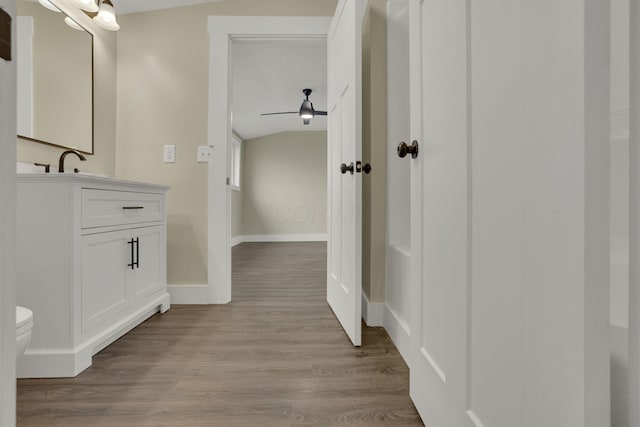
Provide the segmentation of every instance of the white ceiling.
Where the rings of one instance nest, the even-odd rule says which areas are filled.
[[[292,112],[298,111],[304,98],[303,89],[310,88],[313,92],[310,97],[315,110],[327,110],[327,82],[326,40],[239,40],[232,43],[232,119],[233,129],[239,137],[245,140],[284,131],[326,130],[327,120],[326,116],[315,116],[309,125],[303,125],[302,120],[297,114],[266,116],[261,116],[262,113],[287,111]]]
[[[141,12],[153,10],[164,9],[199,4],[222,1],[224,0],[112,0],[117,15],[118,14],[123,14]]]

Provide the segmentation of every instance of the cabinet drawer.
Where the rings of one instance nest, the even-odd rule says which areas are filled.
[[[163,220],[163,194],[89,189],[82,189],[82,228],[87,228],[151,222]]]

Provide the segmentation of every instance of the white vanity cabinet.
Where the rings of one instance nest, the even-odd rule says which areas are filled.
[[[71,377],[77,375],[89,366],[93,355],[158,311],[165,312],[169,307],[169,296],[166,290],[166,217],[165,204],[167,187],[156,185],[73,174],[18,174],[17,280],[18,304],[29,308],[35,313],[31,344],[18,363],[18,376],[22,378],[37,377]]]

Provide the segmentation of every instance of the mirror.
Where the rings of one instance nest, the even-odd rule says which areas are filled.
[[[17,30],[18,106],[18,138],[65,148],[71,148],[87,154],[93,154],[93,37],[88,31],[75,29],[65,23],[65,14],[46,9],[36,1],[17,0]]]

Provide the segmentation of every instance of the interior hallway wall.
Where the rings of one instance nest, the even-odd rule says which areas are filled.
[[[77,159],[69,158],[69,166],[81,168],[81,170],[105,174],[111,176],[115,175],[116,121],[116,45],[117,33],[101,29],[85,14],[77,8],[72,0],[53,0],[59,7],[93,34],[93,72],[94,92],[93,96],[94,114],[94,155],[87,155],[87,161],[81,162]],[[52,165],[57,165],[58,158],[64,149],[26,140],[17,139],[17,161],[32,163],[48,163]],[[40,4],[34,3],[33,8],[42,8]]]
[[[386,186],[387,164],[387,81],[386,0],[370,0],[363,22],[362,75],[363,112],[362,116],[363,130],[363,164],[370,163],[373,169],[370,175],[363,174],[362,219],[363,226],[362,235],[362,290],[370,302],[376,303],[385,301],[385,260],[386,238],[386,212],[387,190]]]
[[[327,235],[327,133],[323,131],[289,131],[243,141],[242,184],[242,228],[244,236],[305,235]]]
[[[213,15],[252,16],[331,16],[335,10],[336,0],[225,0],[219,2],[119,16],[121,29],[118,33],[118,71],[116,177],[147,181],[171,186],[168,196],[168,264],[168,284],[207,284],[207,164],[196,164],[196,146],[207,145],[208,122],[209,36],[207,32],[207,17]],[[166,144],[176,144],[176,164],[162,164],[162,146]]]

